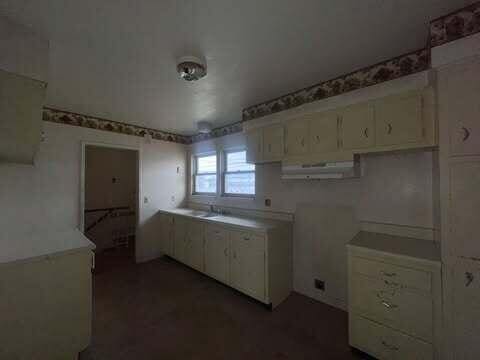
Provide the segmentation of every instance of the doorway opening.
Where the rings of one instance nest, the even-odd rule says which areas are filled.
[[[139,205],[138,197],[139,191],[139,153],[136,149],[90,144],[83,144],[82,189],[82,195],[83,199],[81,213],[82,217],[81,226],[85,235],[96,245],[95,256],[95,273],[101,273],[122,266],[128,266],[135,263],[136,230],[137,230]]]

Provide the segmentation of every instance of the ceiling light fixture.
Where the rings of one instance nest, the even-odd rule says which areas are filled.
[[[196,81],[206,76],[207,72],[206,63],[200,59],[196,57],[192,56],[186,56],[179,59],[177,65],[177,71],[180,77],[185,80],[190,82],[191,81]]]

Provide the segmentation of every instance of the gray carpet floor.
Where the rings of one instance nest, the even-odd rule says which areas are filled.
[[[92,345],[80,355],[79,360],[177,360],[187,360],[246,359],[250,360],[289,359],[315,360],[324,359],[366,359],[365,355],[352,351],[348,344],[347,313],[293,292],[288,299],[271,312],[261,304],[171,259],[162,258],[143,264],[126,263],[123,267],[118,265],[109,269],[107,264],[102,264],[102,270],[94,275],[94,314]]]

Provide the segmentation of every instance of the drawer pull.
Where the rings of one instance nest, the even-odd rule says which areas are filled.
[[[399,283],[391,281],[385,280],[384,281],[384,282],[386,286],[398,288],[402,286]]]
[[[385,341],[381,340],[383,341],[381,342],[383,346],[389,350],[394,351],[398,351],[399,349],[399,347],[389,344]]]
[[[251,240],[250,239],[249,237],[244,237],[243,239],[247,241]]]
[[[469,272],[465,272],[466,282],[465,286],[468,287],[471,285],[474,280],[474,276],[473,273]]]
[[[397,274],[393,272],[389,272],[381,271],[381,273],[383,276],[390,277],[395,277]]]
[[[398,305],[392,304],[388,302],[383,300],[381,303],[382,303],[382,305],[388,309],[393,309],[398,307]]]

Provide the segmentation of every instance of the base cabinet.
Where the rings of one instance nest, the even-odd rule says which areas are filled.
[[[228,284],[229,282],[229,237],[228,231],[218,226],[207,225],[205,235],[205,247],[204,251],[205,257],[205,273],[210,276],[223,283]]]
[[[229,225],[218,222],[207,221],[185,216],[173,215],[173,225],[174,253],[172,257],[190,267],[234,288],[239,291],[264,303],[274,307],[281,303],[291,292],[293,284],[291,227],[289,223],[278,222],[278,227],[258,228],[241,227]],[[163,226],[168,226],[168,222],[162,222]],[[162,235],[166,230],[161,229]]]
[[[266,262],[265,237],[245,232],[233,231],[230,234],[231,259],[230,264],[231,286],[247,294],[260,301],[265,301],[265,270]]]
[[[92,315],[92,275],[91,271],[93,254],[89,250],[76,253],[52,256],[25,262],[0,265],[0,359],[31,360],[77,360],[78,353],[83,350],[89,345],[91,337]]]
[[[429,360],[440,359],[441,329],[441,266],[439,249],[432,241],[411,239],[394,236],[360,232],[348,245],[349,278],[349,344],[381,360]]]

